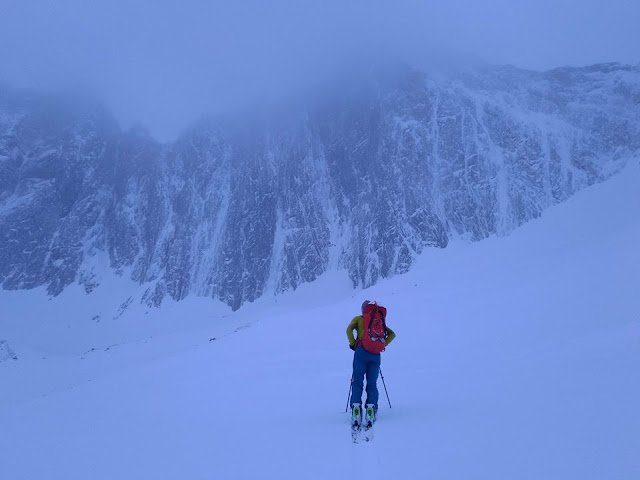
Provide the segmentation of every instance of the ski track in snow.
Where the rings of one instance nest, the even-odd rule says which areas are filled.
[[[264,298],[225,318],[221,309],[193,329],[149,337],[139,333],[154,323],[135,324],[137,312],[86,331],[70,320],[70,328],[49,328],[47,337],[28,343],[30,322],[0,317],[1,336],[17,354],[19,360],[0,363],[0,464],[7,479],[214,478],[343,479],[362,478],[505,479],[640,479],[640,369],[640,300],[636,292],[640,281],[640,221],[635,214],[640,206],[640,166],[634,165],[610,180],[586,190],[505,238],[493,238],[475,244],[457,243],[444,250],[427,250],[410,273],[385,281],[365,291],[322,290],[322,281],[278,298],[278,303]],[[382,366],[393,408],[389,409],[381,382],[379,418],[373,442],[352,444],[345,409],[352,357],[344,331],[364,297],[378,300],[389,308],[389,323],[399,336],[383,355]],[[89,331],[93,343],[102,330],[112,332],[104,344],[119,343],[124,347],[96,352],[94,359],[78,357],[93,344],[82,345]],[[170,316],[187,320],[206,311],[204,302],[187,311],[177,304]],[[3,304],[18,308],[21,302],[5,303],[11,298],[25,299],[42,292],[0,292]]]

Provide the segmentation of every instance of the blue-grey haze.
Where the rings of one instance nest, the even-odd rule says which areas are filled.
[[[633,65],[640,62],[640,2],[627,0],[435,0],[95,0],[0,0],[0,79],[16,87],[57,90],[88,89],[103,97],[124,128],[140,122],[159,140],[172,140],[202,113],[232,111],[270,100],[278,101],[292,92],[320,82],[347,65],[371,62],[381,57],[406,60],[424,70],[435,62],[479,58],[491,64],[508,64],[523,68],[541,70],[564,66],[578,66],[615,61]]]

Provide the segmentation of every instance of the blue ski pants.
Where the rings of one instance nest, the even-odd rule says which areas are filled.
[[[361,402],[363,390],[364,378],[366,375],[366,399],[365,404],[373,404],[377,411],[379,394],[377,387],[377,379],[379,374],[381,361],[381,355],[368,352],[359,344],[354,352],[352,382],[352,392],[350,404]]]

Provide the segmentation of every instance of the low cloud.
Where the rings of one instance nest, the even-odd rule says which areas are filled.
[[[584,0],[578,4],[568,0],[515,1],[511,0],[452,0],[448,2],[408,0],[385,1],[343,0],[251,0],[227,2],[212,1],[90,0],[1,0],[0,79],[15,86],[42,89],[90,89],[101,95],[125,127],[137,123],[145,124],[158,139],[170,140],[202,113],[239,109],[260,101],[277,99],[297,89],[317,83],[346,64],[380,58],[401,58],[422,67],[435,57],[480,58],[491,63],[507,63],[526,68],[543,69],[564,65],[582,65],[606,61],[639,62],[640,28],[640,6],[637,2]]]

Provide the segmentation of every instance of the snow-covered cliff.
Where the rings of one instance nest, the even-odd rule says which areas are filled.
[[[235,308],[266,293],[293,289],[331,269],[346,269],[355,286],[370,286],[383,277],[407,271],[424,247],[445,247],[452,237],[479,240],[493,234],[504,235],[587,185],[603,180],[640,155],[640,67],[606,64],[583,68],[562,68],[540,73],[508,67],[483,67],[445,75],[430,75],[404,66],[356,77],[303,100],[274,110],[201,120],[172,144],[160,144],[139,129],[123,133],[105,109],[90,103],[40,97],[0,88],[0,282],[6,290],[45,285],[52,296],[78,281],[89,293],[100,284],[101,269],[110,268],[148,287],[140,300],[158,306],[167,295],[178,300],[190,295],[215,297]],[[98,265],[105,253],[109,266]]]

